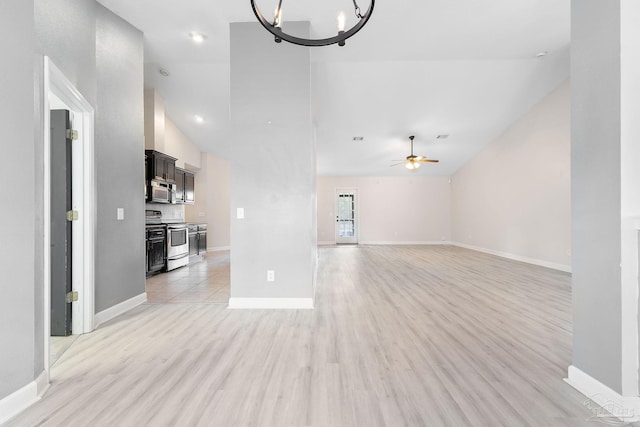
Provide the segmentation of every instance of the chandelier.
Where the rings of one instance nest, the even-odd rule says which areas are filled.
[[[285,33],[282,29],[282,6],[283,0],[280,0],[274,14],[273,23],[267,20],[256,5],[256,0],[251,0],[251,5],[255,15],[258,20],[266,30],[273,34],[275,38],[275,42],[279,43],[283,40],[293,44],[312,47],[317,46],[325,46],[335,44],[341,46],[345,46],[345,40],[356,34],[359,30],[363,28],[371,16],[374,6],[375,0],[371,0],[370,5],[366,13],[362,14],[361,10],[356,1],[352,0],[353,2],[355,15],[358,21],[351,29],[345,31],[345,18],[344,14],[339,14],[337,19],[338,23],[338,30],[337,35],[328,38],[318,39],[308,39],[295,36]]]

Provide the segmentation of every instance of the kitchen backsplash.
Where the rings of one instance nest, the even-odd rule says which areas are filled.
[[[146,210],[157,210],[161,212],[163,220],[185,220],[185,205],[179,204],[173,204],[151,203],[146,203]]]

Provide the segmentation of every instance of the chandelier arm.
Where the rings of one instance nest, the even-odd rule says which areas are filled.
[[[359,6],[356,1],[357,0],[353,0],[354,8],[356,17],[360,19],[364,18],[363,17],[361,13],[361,10]]]
[[[350,29],[333,37],[321,39],[307,39],[294,36],[287,34],[279,28],[276,27],[266,19],[258,8],[255,3],[256,0],[251,0],[251,5],[256,17],[263,27],[277,38],[279,38],[293,44],[304,46],[314,47],[325,46],[342,42],[355,34],[364,27],[364,26],[370,18],[375,4],[375,0],[371,0],[369,8],[357,24]]]

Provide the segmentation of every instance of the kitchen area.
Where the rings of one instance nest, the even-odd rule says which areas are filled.
[[[203,153],[175,124],[165,113],[164,102],[159,93],[152,89],[146,89],[144,94],[145,120],[145,178],[144,187],[145,209],[145,237],[146,249],[145,264],[147,301],[153,303],[178,302],[198,302],[227,303],[229,294],[229,206],[230,166],[228,161],[212,153]]]
[[[195,179],[196,171],[184,169],[176,166],[177,158],[155,150],[145,150],[145,195],[146,281],[147,301],[151,303],[165,303],[198,302],[227,304],[229,296],[229,251],[217,251],[207,254],[207,239],[208,223],[202,222],[186,221],[185,207],[194,205],[196,197]]]
[[[176,167],[176,158],[154,150],[145,150],[145,188],[146,208],[145,212],[146,264],[146,277],[170,271],[202,260],[207,249],[207,223],[185,223],[184,205],[195,203],[195,172]]]

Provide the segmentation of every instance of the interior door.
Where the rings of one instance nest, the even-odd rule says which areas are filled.
[[[357,189],[336,189],[336,234],[335,239],[337,244],[358,244],[358,221],[357,217],[358,213],[357,206]]]
[[[72,129],[69,110],[52,110],[50,119],[51,129],[51,255],[51,336],[67,336],[72,334],[72,308],[71,301],[67,302],[67,296],[72,290],[72,223],[67,217],[67,212],[72,211],[72,140],[67,137],[67,129]]]

